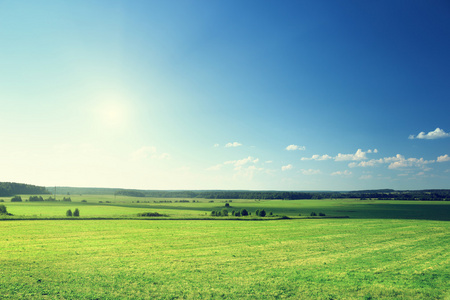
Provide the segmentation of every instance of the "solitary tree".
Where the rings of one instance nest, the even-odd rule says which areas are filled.
[[[73,213],[74,218],[75,217],[79,217],[80,215],[78,208],[76,208]]]
[[[259,216],[261,217],[265,217],[266,215],[266,213],[264,209],[260,211],[259,212]]]
[[[5,205],[1,204],[3,205],[0,205],[0,214],[7,214],[7,210]]]
[[[249,214],[247,210],[246,209],[242,209],[241,214],[243,216],[248,216]]]
[[[69,208],[69,210],[67,210],[66,215],[68,217],[72,217],[72,212]]]

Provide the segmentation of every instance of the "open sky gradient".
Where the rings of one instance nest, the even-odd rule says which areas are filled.
[[[50,186],[113,187],[147,189],[348,190],[388,188],[407,189],[450,188],[450,1],[122,1],[0,1],[0,180]]]

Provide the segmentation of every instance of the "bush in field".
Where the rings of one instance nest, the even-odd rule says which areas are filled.
[[[228,210],[226,209],[222,209],[221,214],[223,216],[228,216]]]
[[[225,207],[230,207],[229,203],[225,203]]]
[[[265,217],[266,215],[266,213],[264,209],[260,211],[259,212],[259,216],[261,217]]]
[[[22,202],[22,200],[21,196],[13,196],[15,197],[11,198],[11,202]]]
[[[66,216],[68,217],[72,217],[72,212],[70,209],[66,211]]]
[[[211,211],[211,216],[216,216],[216,211]]]
[[[62,201],[64,201],[71,202],[71,198],[69,197],[66,198],[65,196]]]
[[[321,212],[319,212],[319,216],[326,216],[326,214]]]
[[[248,216],[249,214],[247,210],[246,209],[242,209],[241,211],[241,215],[244,216]]]
[[[255,212],[255,216],[259,216],[260,211],[258,208]]]
[[[77,207],[73,213],[74,218],[75,217],[79,217],[80,215],[80,213]]]
[[[141,217],[161,217],[165,216],[165,215],[157,213],[158,212],[148,212],[146,213],[138,213],[138,216]]]
[[[80,202],[82,202],[86,203],[87,201],[88,200],[83,200]]]
[[[239,217],[241,216],[241,212],[239,211],[238,211],[234,213],[234,216]]]
[[[43,197],[41,196],[30,196],[28,200],[29,202],[33,202],[44,201]]]
[[[7,210],[5,205],[0,205],[0,214],[7,214]]]
[[[311,211],[310,216],[316,216],[318,215],[314,212],[312,212]]]

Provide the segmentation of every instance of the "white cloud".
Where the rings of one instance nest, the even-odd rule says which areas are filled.
[[[214,166],[212,166],[206,169],[208,171],[217,171],[221,169],[223,165],[224,164],[218,164]]]
[[[217,142],[216,144],[214,144],[215,149],[216,148],[220,146]]]
[[[287,164],[289,165],[283,166],[281,167],[282,171],[284,171],[288,170],[293,169],[293,165],[291,164]]]
[[[359,149],[353,154],[343,154],[339,153],[335,158],[335,161],[345,161],[352,160],[354,161],[363,160],[367,159],[366,154],[366,152],[365,152],[360,149]]]
[[[331,159],[332,157],[326,154],[321,156],[316,154],[317,155],[313,155],[311,158],[303,157],[302,156],[301,160],[316,160],[321,161]]]
[[[437,128],[433,131],[431,131],[427,133],[423,132],[420,132],[417,136],[411,135],[410,134],[409,139],[436,139],[450,137],[450,134],[439,128]]]
[[[383,158],[385,163],[390,163],[388,167],[390,169],[394,169],[408,167],[424,167],[424,165],[436,162],[433,160],[425,160],[422,158],[419,159],[415,158],[410,158],[406,159],[403,155],[398,154],[394,157]]]
[[[135,151],[131,154],[131,159],[135,161],[137,161],[147,159],[156,159],[161,160],[170,159],[171,155],[167,153],[163,153],[159,154],[158,155],[156,147],[152,146],[145,146]]]
[[[156,153],[156,147],[152,146],[144,146],[137,150],[132,153],[131,156],[133,160],[141,160],[150,157]]]
[[[307,175],[313,175],[320,174],[321,172],[321,171],[317,169],[318,170],[311,169],[307,169],[309,170],[302,169],[301,172],[302,170],[302,174]]]
[[[238,160],[228,161],[224,162],[225,165],[231,164],[232,165],[235,167],[235,170],[240,170],[242,167],[243,166],[249,163],[253,163],[254,164],[258,162],[259,162],[259,160],[258,158],[254,158],[250,156],[249,157],[242,159]]]
[[[235,147],[242,146],[242,144],[238,142],[234,142],[232,143],[230,142],[226,144],[225,147]]]
[[[447,154],[445,155],[440,156],[437,158],[437,162],[445,162],[450,161],[450,158]]]
[[[304,146],[300,146],[292,144],[292,145],[287,146],[285,149],[289,151],[302,150],[306,150],[306,147]]]
[[[333,176],[348,176],[352,174],[352,172],[350,171],[347,170],[343,171],[337,171],[330,174]]]
[[[382,159],[371,159],[373,160],[364,161],[358,162],[360,163],[353,162],[348,165],[350,168],[359,167],[372,167],[376,165],[376,164],[380,164],[384,162],[384,160]]]

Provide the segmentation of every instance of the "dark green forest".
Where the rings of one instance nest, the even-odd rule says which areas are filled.
[[[12,196],[22,194],[20,195],[42,194],[50,194],[48,190],[44,187],[26,184],[7,182],[0,182],[0,196],[4,197],[5,196]]]
[[[431,201],[450,201],[450,190],[446,189],[420,190],[408,190],[400,191],[391,189],[371,190],[349,191],[312,191],[308,192],[294,191],[257,191],[235,190],[198,190],[194,191],[190,190],[134,190],[107,188],[88,188],[66,187],[43,187],[26,184],[6,182],[0,182],[0,196],[29,195],[33,194],[37,195],[54,193],[67,195],[74,194],[90,194],[119,195],[137,197],[172,198],[193,198],[216,199],[252,199],[269,200],[276,199],[287,200],[310,199],[331,199],[352,198],[366,200],[374,199],[383,200],[408,200]]]

